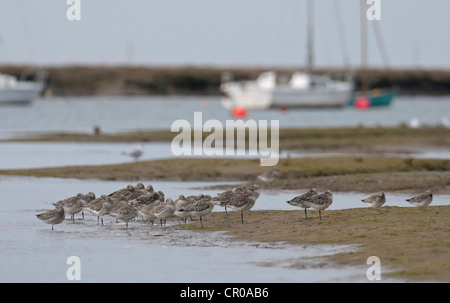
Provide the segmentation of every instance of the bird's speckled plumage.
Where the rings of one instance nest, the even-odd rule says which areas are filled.
[[[319,193],[318,192],[314,187],[307,192],[288,201],[285,201],[290,205],[302,208],[304,208],[305,218],[306,220],[307,218],[307,210],[310,206],[309,207],[309,202],[313,196],[317,195]]]
[[[233,211],[240,212],[241,214],[241,220],[242,224],[244,222],[243,215],[244,212],[251,209],[255,204],[258,195],[259,198],[259,193],[255,193],[251,190],[247,190],[238,193],[233,197],[232,201],[226,204],[226,206],[231,208]],[[221,205],[222,207],[222,202]]]
[[[385,193],[384,192],[381,192],[374,194],[367,198],[362,200],[362,202],[363,202],[370,207],[375,208],[380,208],[386,201]]]
[[[123,188],[116,191],[108,195],[113,199],[116,198],[123,197],[124,199],[128,199],[133,193],[135,190],[134,186],[133,185],[129,185],[125,188]]]
[[[53,229],[53,225],[55,225],[59,224],[63,222],[65,218],[64,208],[58,205],[57,204],[56,209],[47,211],[47,212],[40,214],[36,215],[38,219],[42,221],[47,224],[51,224],[52,226],[52,231]]]
[[[176,208],[174,214],[181,218],[194,217],[200,217],[200,223],[203,228],[202,220],[202,216],[203,217],[208,214],[212,211],[214,207],[213,198],[209,195],[204,195],[202,194],[197,196],[193,196],[186,198],[182,195],[177,201]]]
[[[406,200],[408,202],[416,206],[423,207],[421,206],[426,206],[430,205],[433,199],[433,195],[431,191],[430,190],[426,191],[426,192]]]
[[[288,201],[287,202],[288,204],[299,207],[304,208],[308,208],[310,207],[308,203],[312,197],[318,194],[318,192],[314,187],[307,192]]]

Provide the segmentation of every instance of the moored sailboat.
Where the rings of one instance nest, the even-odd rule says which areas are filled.
[[[362,97],[368,100],[370,107],[376,107],[389,106],[398,93],[394,90],[374,89],[369,90],[369,78],[367,73],[368,61],[368,33],[366,11],[366,0],[360,0],[360,7],[361,29],[361,69],[360,73],[361,83],[361,90],[353,94],[349,100],[349,105],[354,106],[357,99]],[[379,22],[377,21],[370,21],[373,22]]]
[[[43,71],[37,73],[34,81],[27,81],[23,79],[19,80],[13,76],[5,74],[0,74],[0,105],[5,104],[28,104],[34,99],[38,97],[42,92],[44,88],[44,82],[46,75]]]
[[[262,73],[255,81],[223,81],[220,88],[223,97],[222,104],[226,109],[232,109],[236,107],[243,107],[247,109],[266,109],[272,107],[307,107],[311,108],[332,107],[343,107],[347,105],[353,89],[353,83],[349,77],[344,81],[340,81],[334,80],[327,76],[319,76],[313,74],[313,17],[314,13],[313,0],[308,0],[308,6],[307,15],[308,19],[307,30],[308,37],[307,42],[307,72],[294,72],[288,83],[278,83],[277,74],[273,71]]]

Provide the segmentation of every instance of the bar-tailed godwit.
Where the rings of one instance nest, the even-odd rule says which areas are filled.
[[[64,208],[60,205],[56,205],[56,209],[48,211],[44,213],[36,215],[38,219],[42,221],[47,224],[51,224],[52,226],[52,230],[54,230],[53,226],[59,224],[63,222],[65,218]]]
[[[319,212],[320,221],[321,219],[321,211],[326,209],[332,204],[333,200],[333,196],[331,191],[330,190],[326,190],[325,192],[315,195],[312,196],[307,203],[309,207]]]
[[[362,200],[367,206],[374,208],[380,208],[386,201],[385,193],[384,192],[381,192],[374,194],[367,198]]]
[[[432,190],[427,190],[425,193],[418,195],[406,200],[408,202],[416,206],[421,207],[430,205],[433,199],[433,195],[431,191]]]
[[[317,190],[314,187],[307,192],[288,201],[286,201],[288,204],[302,208],[304,208],[305,215],[305,219],[307,219],[307,209],[310,208],[309,204],[311,197],[312,197],[318,194]]]

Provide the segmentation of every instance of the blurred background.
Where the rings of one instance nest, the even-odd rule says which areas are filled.
[[[113,0],[81,1],[81,21],[67,21],[66,12],[70,6],[64,1],[3,0],[1,5],[0,16],[0,64],[62,65],[73,64],[102,64],[236,66],[269,66],[302,67],[306,62],[306,1],[296,0],[250,0],[244,1],[232,0],[224,2],[203,0],[184,1],[180,0],[154,1],[137,0],[130,2]],[[443,0],[434,0],[432,4],[417,0],[381,1],[381,19],[379,23],[388,52],[391,66],[397,68],[427,68],[448,69],[450,65],[448,54],[450,43],[448,35],[449,21],[446,14],[450,9],[450,2]],[[360,9],[358,0],[320,0],[315,2],[315,59],[317,67],[340,67],[344,63],[339,39],[341,28],[344,34],[350,65],[360,65]],[[375,35],[369,35],[369,66],[385,67],[377,48]]]
[[[136,1],[130,2],[109,0],[81,1],[81,21],[68,21],[66,14],[71,6],[62,1],[3,0],[0,12],[0,73],[5,74],[0,89],[15,79],[41,81],[44,85],[32,88],[39,93],[28,107],[1,109],[0,132],[7,133],[25,131],[74,131],[91,132],[95,126],[106,132],[142,129],[168,129],[172,121],[181,118],[189,119],[194,111],[204,111],[204,117],[222,120],[230,118],[280,119],[282,127],[310,127],[423,125],[448,125],[450,82],[449,37],[447,32],[450,25],[446,13],[450,8],[449,1],[434,0],[432,4],[417,0],[380,1],[381,20],[361,22],[361,2],[367,8],[365,1],[323,0],[257,0],[220,2],[203,0]],[[285,89],[294,72],[300,72],[300,86],[306,82],[307,101],[315,96],[314,86],[326,85],[328,95],[337,95],[333,85],[349,84],[340,103],[308,104],[304,101],[286,102],[268,101],[267,106],[260,106],[262,101],[251,99],[244,89],[233,94],[233,89],[240,86],[260,85],[257,79],[267,71],[276,71],[277,77],[272,87]],[[223,87],[225,72],[235,86],[230,89]],[[18,115],[28,117],[26,121],[17,119]],[[239,106],[240,112],[232,111]]]

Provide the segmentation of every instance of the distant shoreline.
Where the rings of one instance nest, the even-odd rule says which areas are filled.
[[[55,96],[117,96],[198,95],[203,96],[220,95],[219,89],[222,72],[231,72],[237,80],[245,80],[254,79],[262,72],[269,70],[275,70],[283,77],[288,77],[296,68],[245,67],[171,66],[116,66],[98,65],[36,66],[5,65],[0,67],[0,73],[10,74],[18,77],[24,70],[33,69],[43,69],[49,73],[48,86]],[[450,70],[420,69],[371,69],[367,71],[370,89],[395,89],[399,95],[426,95],[437,96],[450,95]],[[332,68],[321,68],[316,70],[316,74],[325,74],[342,79],[346,71],[342,69]],[[360,86],[360,71],[355,69],[354,74],[356,89]]]

